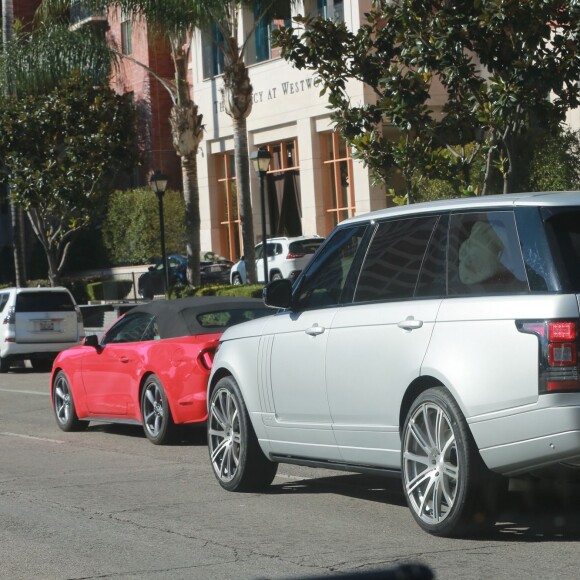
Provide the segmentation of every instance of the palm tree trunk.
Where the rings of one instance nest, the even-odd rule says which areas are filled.
[[[200,235],[200,223],[199,194],[197,166],[197,160],[196,155],[191,155],[187,157],[181,157],[181,161],[183,188],[183,194],[185,206],[185,222],[187,235],[186,244],[188,261],[187,266],[187,277],[191,284],[197,287],[200,287],[200,256],[201,252]]]
[[[188,264],[187,269],[187,277],[189,282],[195,286],[200,286],[200,223],[199,196],[197,164],[197,150],[203,134],[202,115],[198,115],[198,109],[193,101],[188,100],[180,104],[176,104],[172,109],[170,119],[174,147],[181,160],[183,193],[185,206],[186,243]]]
[[[257,282],[254,245],[255,246],[252,205],[249,174],[249,161],[248,140],[246,120],[252,109],[253,102],[252,97],[253,90],[249,78],[248,71],[238,46],[234,30],[227,41],[225,53],[224,84],[222,95],[226,112],[232,119],[234,146],[234,157],[236,173],[242,234],[243,253],[245,262],[247,279],[252,284]]]
[[[240,214],[242,234],[243,252],[245,262],[247,279],[252,284],[257,283],[255,260],[253,218],[253,213],[250,186],[249,171],[249,164],[248,143],[246,121],[246,117],[232,119],[233,123],[234,157],[238,188],[238,192],[240,203]]]
[[[10,195],[9,183],[7,182],[8,196],[10,207],[14,263],[15,275],[15,282],[17,287],[23,286],[26,277],[24,272],[23,259],[24,236],[20,226],[22,223],[22,214],[20,208],[16,207]],[[2,0],[2,24],[3,44],[4,50],[12,39],[14,19],[13,12],[13,0]],[[9,94],[9,88],[7,83],[5,83],[6,96]]]

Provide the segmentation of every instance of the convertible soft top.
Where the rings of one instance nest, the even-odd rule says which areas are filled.
[[[129,311],[130,314],[141,312],[155,315],[161,339],[192,335],[198,335],[222,332],[229,326],[264,316],[274,314],[274,310],[264,305],[263,301],[259,299],[222,296],[208,296],[204,297],[190,297],[171,300],[156,300],[136,306]]]

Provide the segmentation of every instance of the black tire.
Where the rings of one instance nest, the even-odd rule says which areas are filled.
[[[242,284],[242,280],[240,275],[238,274],[234,274],[232,277],[232,285],[237,286],[241,286]]]
[[[141,413],[143,428],[146,436],[153,444],[162,445],[169,443],[173,440],[175,433],[175,425],[171,413],[167,398],[162,383],[156,375],[153,374],[148,376],[143,386],[141,397]]]
[[[276,271],[271,274],[269,280],[272,281],[284,279],[281,273]]]
[[[4,373],[8,372],[11,366],[11,364],[9,360],[5,358],[0,358],[0,373]]]
[[[233,377],[228,376],[220,379],[210,396],[209,413],[207,424],[208,434],[208,446],[211,464],[215,475],[222,487],[227,490],[240,492],[257,491],[265,488],[271,484],[277,472],[278,464],[269,460],[262,451],[251,423],[248,412],[237,384]]]
[[[54,378],[52,389],[52,395],[53,409],[57,423],[60,429],[66,432],[79,431],[85,430],[90,422],[78,419],[75,407],[72,392],[69,381],[63,371],[59,371]]]
[[[487,530],[494,518],[502,491],[507,489],[508,480],[490,472],[483,462],[461,410],[449,392],[444,387],[436,387],[427,390],[414,401],[407,415],[402,432],[401,461],[404,493],[409,507],[414,518],[422,529],[436,536],[453,536]]]

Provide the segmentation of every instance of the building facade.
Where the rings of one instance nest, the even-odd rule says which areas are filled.
[[[278,51],[270,45],[270,32],[276,27],[288,23],[291,16],[304,13],[317,14],[344,21],[352,29],[358,28],[371,4],[370,0],[304,0],[303,4],[290,9],[285,19],[262,21],[254,32],[254,14],[248,10],[243,12],[240,27],[240,45],[247,40],[245,58],[253,90],[253,106],[247,121],[249,152],[266,148],[272,156],[265,186],[266,236],[327,235],[338,222],[353,215],[387,206],[385,188],[372,185],[368,170],[361,163],[351,158],[349,147],[333,128],[326,98],[320,95],[320,87],[313,73],[297,70],[280,58]],[[198,156],[202,247],[210,247],[233,260],[241,256],[241,234],[234,162],[233,128],[231,119],[224,110],[221,96],[223,59],[200,32],[193,40],[192,73],[195,100],[204,116],[205,132]],[[260,241],[262,229],[260,185],[255,172],[250,167],[254,231],[256,244]],[[363,102],[368,98],[361,83],[352,81],[349,89],[352,99]]]

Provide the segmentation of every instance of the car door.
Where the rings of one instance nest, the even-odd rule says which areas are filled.
[[[142,357],[142,341],[148,338],[156,321],[152,314],[140,312],[135,314],[130,312],[112,326],[102,339],[99,347],[84,347],[88,350],[82,360],[82,374],[88,409],[92,415],[111,417],[124,417],[131,413],[135,413],[135,394],[138,390],[139,375],[138,371]]]
[[[329,404],[335,436],[343,459],[351,463],[396,468],[400,466],[399,411],[404,393],[409,385],[418,377],[445,289],[445,249],[446,227],[436,215],[387,221],[377,225],[354,291],[352,304],[339,309],[333,319],[328,338],[326,362],[326,373]]]
[[[298,285],[293,308],[268,319],[261,341],[259,355],[259,368],[265,369],[269,391],[264,399],[268,402],[263,418],[270,441],[272,452],[313,458],[340,459],[332,429],[326,389],[325,360],[329,330],[340,305],[342,293],[346,286],[351,263],[363,237],[365,225],[337,231],[317,260],[305,273]]]

